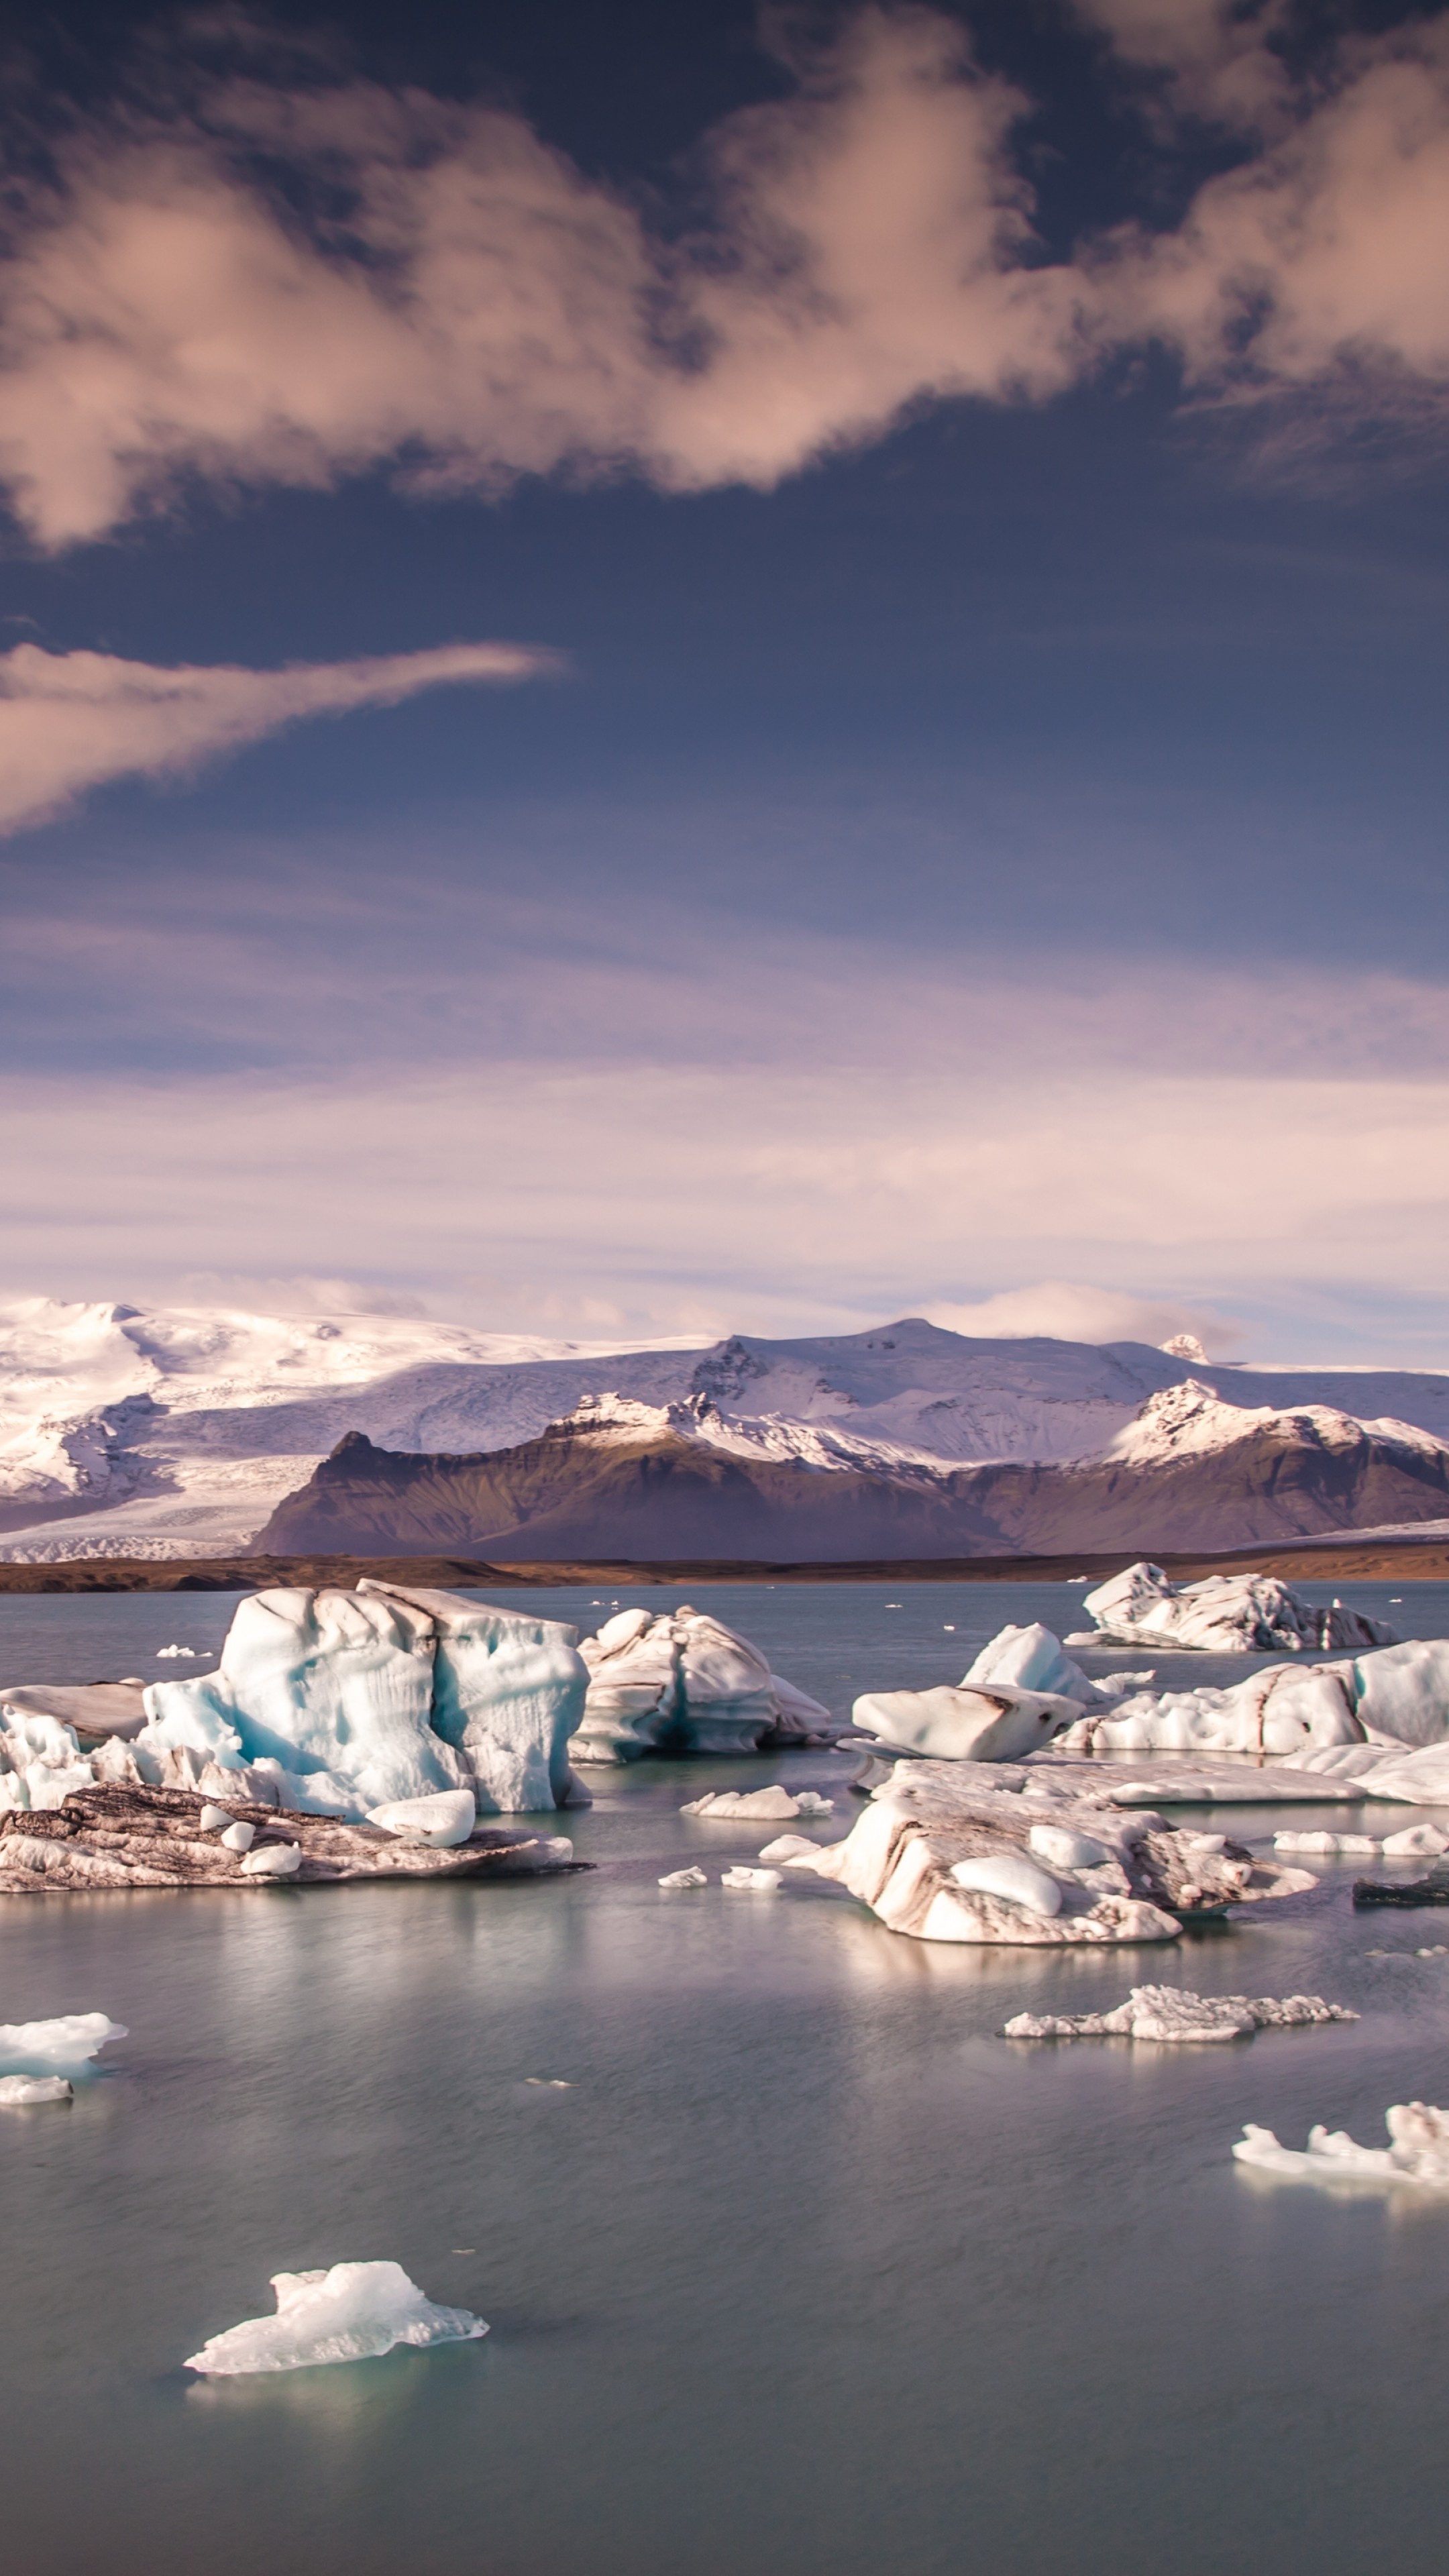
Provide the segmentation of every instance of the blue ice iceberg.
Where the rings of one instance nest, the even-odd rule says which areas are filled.
[[[145,1694],[148,1721],[133,1745],[139,1775],[171,1785],[217,1784],[216,1773],[249,1772],[251,1794],[275,1796],[284,1807],[362,1819],[378,1807],[467,1790],[483,1815],[549,1809],[580,1797],[567,1761],[567,1743],[581,1716],[588,1676],[570,1628],[442,1592],[410,1590],[364,1579],[354,1592],[288,1587],[258,1592],[239,1603],[215,1675],[151,1684]]]

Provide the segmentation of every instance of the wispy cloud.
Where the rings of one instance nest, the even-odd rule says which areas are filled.
[[[1202,188],[1176,227],[1085,241],[1067,263],[1043,258],[1015,138],[1030,100],[974,65],[960,24],[919,9],[864,8],[832,45],[794,58],[795,95],[727,118],[702,139],[694,168],[706,214],[694,231],[652,226],[630,198],[587,177],[515,114],[342,79],[296,88],[237,79],[199,85],[185,109],[93,115],[75,125],[47,184],[16,182],[0,281],[0,474],[25,525],[48,548],[96,536],[189,479],[318,487],[391,461],[415,486],[491,491],[524,474],[637,472],[674,491],[741,481],[765,488],[833,449],[878,437],[922,399],[1044,400],[1120,349],[1155,339],[1176,351],[1193,386],[1261,395],[1354,377],[1364,398],[1394,407],[1440,397],[1449,378],[1449,340],[1436,247],[1449,220],[1449,36],[1441,20],[1317,53],[1311,83],[1295,83],[1271,42],[1281,12],[1206,0],[1081,0],[1125,63],[1161,74],[1157,141],[1171,151],[1176,118],[1208,115],[1239,130],[1240,165]],[[262,165],[290,173],[278,197],[256,175]]]
[[[1113,1287],[1050,1279],[967,1302],[940,1301],[927,1308],[928,1319],[963,1334],[987,1337],[1049,1337],[1100,1343],[1129,1339],[1161,1344],[1174,1335],[1195,1335],[1216,1357],[1229,1354],[1244,1342],[1243,1328],[1235,1320],[1180,1298],[1149,1298]]]
[[[60,655],[26,643],[0,655],[0,835],[51,819],[104,781],[126,777],[175,777],[308,717],[392,704],[441,685],[513,682],[558,668],[558,657],[539,648],[481,642],[453,645],[409,654],[263,671],[227,666],[161,668],[84,650]]]

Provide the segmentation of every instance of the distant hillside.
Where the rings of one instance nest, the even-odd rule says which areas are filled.
[[[353,1432],[272,1515],[255,1544],[272,1554],[459,1553],[544,1561],[699,1557],[807,1561],[1056,1554],[1067,1550],[1216,1550],[1449,1517],[1449,1448],[1407,1425],[1364,1423],[1324,1406],[1245,1412],[1191,1382],[1152,1397],[1104,1456],[1076,1462],[937,1467],[917,1458],[863,1466],[770,1454],[700,1396],[685,1405],[596,1404],[506,1451],[431,1455],[385,1450]]]

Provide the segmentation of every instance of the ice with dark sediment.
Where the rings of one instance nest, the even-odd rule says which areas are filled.
[[[683,1604],[674,1613],[654,1613],[638,1608],[619,1611],[579,1647],[589,1676],[581,1722],[569,1748],[573,1760],[586,1766],[629,1762],[651,1754],[682,1755],[745,1753],[782,1746],[829,1743],[839,1731],[828,1710],[772,1671],[763,1651],[719,1620]]]
[[[1377,1648],[1397,1642],[1392,1626],[1344,1607],[1337,1599],[1327,1608],[1304,1601],[1275,1576],[1227,1573],[1176,1586],[1160,1566],[1143,1559],[1084,1595],[1084,1604],[1097,1626],[1073,1641],[1082,1644],[1142,1644],[1175,1650],[1300,1652],[1305,1649]]]
[[[1108,1802],[1098,1781],[1084,1782],[1076,1765],[1063,1777],[1027,1762],[1014,1767],[925,1760],[899,1764],[875,1790],[851,1832],[841,1842],[786,1857],[782,1866],[834,1881],[865,1902],[889,1928],[930,1941],[1040,1945],[1171,1941],[1185,1921],[1242,1904],[1303,1892],[1316,1884],[1311,1874],[1264,1861],[1222,1835],[1181,1833],[1153,1812],[1133,1813]]]

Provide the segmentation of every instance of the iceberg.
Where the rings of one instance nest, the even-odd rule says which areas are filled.
[[[74,2100],[74,2087],[68,2079],[58,2076],[31,2076],[19,2074],[0,2077],[0,2108],[26,2107],[43,2103]]]
[[[1080,1717],[1080,1701],[1039,1693],[1001,1681],[987,1686],[938,1686],[921,1692],[897,1691],[864,1693],[852,1705],[852,1724],[859,1733],[872,1737],[887,1751],[912,1753],[929,1758],[978,1762],[1013,1761],[1038,1749]]]
[[[697,1865],[692,1865],[659,1877],[658,1884],[664,1890],[684,1890],[704,1887],[708,1883],[705,1871]]]
[[[725,1889],[737,1892],[773,1893],[781,1886],[781,1874],[777,1869],[736,1864],[722,1873],[721,1884]]]
[[[1359,2014],[1316,1997],[1250,1998],[1238,1995],[1203,1997],[1185,1989],[1150,1985],[1134,1988],[1122,2005],[1107,2013],[1072,2016],[1035,2016],[1024,2012],[1006,2023],[1002,2037],[1031,2040],[1119,2036],[1158,2043],[1199,2045],[1228,2042],[1266,2028],[1298,2027],[1357,2021]]]
[[[476,1824],[476,1806],[472,1791],[463,1790],[410,1801],[398,1801],[372,1810],[366,1820],[390,1833],[422,1842],[438,1848],[451,1848],[468,1841]]]
[[[834,1881],[865,1902],[889,1928],[913,1937],[962,1943],[1049,1944],[1164,1941],[1178,1938],[1182,1921],[1221,1913],[1229,1906],[1299,1893],[1317,1883],[1309,1873],[1263,1862],[1225,1837],[1181,1834],[1151,1812],[1133,1815],[1108,1802],[1105,1785],[1080,1777],[1084,1766],[989,1765],[925,1760],[900,1765],[878,1788],[844,1840],[785,1858],[782,1865]],[[1057,1857],[1037,1830],[1043,1826],[1089,1845],[1104,1856],[1087,1864]]]
[[[1306,2153],[1284,2148],[1272,2130],[1248,2123],[1232,2150],[1234,2158],[1252,2170],[1280,2177],[1329,2185],[1368,2183],[1383,2187],[1405,2186],[1449,2191],[1449,2112],[1418,2102],[1391,2106],[1385,2115],[1391,2143],[1387,2149],[1360,2147],[1345,2132],[1330,2132],[1320,2124],[1310,2131]]]
[[[134,1775],[111,1753],[104,1776],[170,1787],[198,1787],[205,1772],[245,1774],[253,1796],[261,1773],[275,1777],[278,1802],[297,1812],[336,1814],[357,1822],[381,1806],[467,1791],[484,1815],[549,1809],[581,1798],[566,1757],[568,1741],[582,1710],[588,1679],[570,1628],[440,1591],[411,1590],[364,1578],[355,1591],[281,1587],[252,1594],[239,1603],[215,1674],[150,1684],[145,1691],[146,1722],[131,1745]]]
[[[1416,1640],[1393,1645],[1357,1657],[1352,1665],[1354,1706],[1362,1724],[1416,1749],[1441,1744],[1449,1733],[1449,1640]]]
[[[795,1820],[803,1814],[829,1813],[833,1802],[821,1800],[807,1792],[796,1796],[777,1784],[748,1792],[725,1791],[708,1793],[681,1806],[682,1814],[719,1821],[745,1820],[772,1821]]]
[[[1085,1605],[1097,1627],[1073,1642],[1144,1644],[1210,1651],[1272,1651],[1386,1646],[1396,1642],[1393,1627],[1345,1608],[1336,1600],[1327,1610],[1303,1601],[1276,1577],[1239,1574],[1212,1576],[1176,1587],[1161,1567],[1143,1559],[1083,1596]]]
[[[105,2013],[93,2012],[0,2026],[0,2068],[26,2073],[49,2073],[81,2067],[98,2054],[101,2048],[129,2035],[127,2026],[111,2021]]]
[[[581,1725],[569,1749],[573,1760],[585,1764],[613,1764],[656,1754],[749,1753],[771,1745],[831,1742],[836,1731],[828,1710],[773,1674],[762,1651],[718,1621],[686,1604],[670,1615],[637,1608],[618,1612],[579,1647],[589,1674]]]
[[[429,1623],[434,1644],[431,1717],[432,1728],[461,1756],[480,1813],[532,1812],[587,1802],[569,1767],[568,1745],[582,1717],[589,1678],[572,1629],[553,1621],[501,1610],[439,1590],[406,1590],[364,1577],[357,1588],[363,1597],[392,1603]]]
[[[395,2261],[340,2263],[329,2268],[271,2276],[277,2304],[276,2316],[250,2319],[210,2339],[183,2366],[203,2375],[224,2376],[274,2372],[380,2357],[401,2343],[418,2349],[481,2338],[489,2329],[476,2314],[431,2303]]]
[[[1320,1831],[1297,1832],[1285,1831],[1274,1835],[1274,1846],[1276,1850],[1323,1856],[1377,1856],[1381,1847],[1377,1839],[1371,1836]]]

